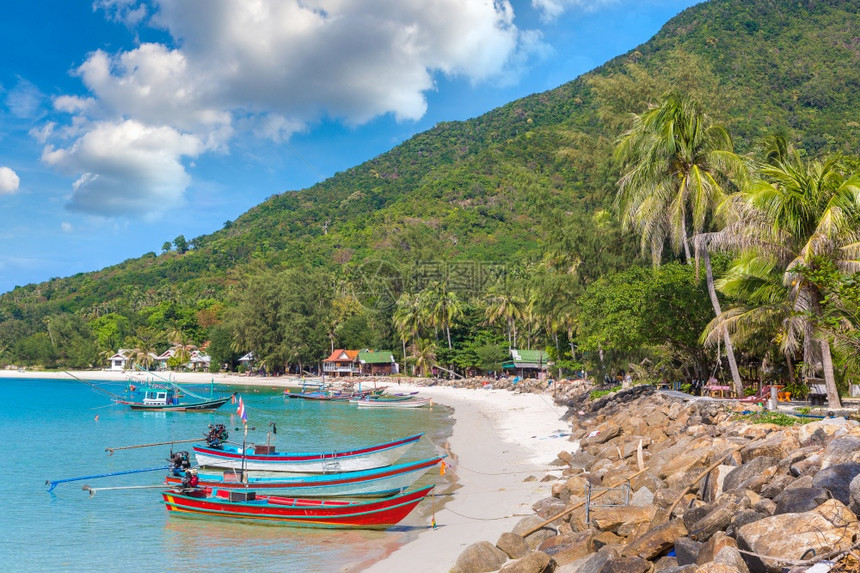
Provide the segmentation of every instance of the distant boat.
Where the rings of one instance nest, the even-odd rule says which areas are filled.
[[[174,490],[162,492],[163,502],[169,512],[184,513],[200,516],[254,521],[261,523],[313,528],[386,529],[395,525],[407,516],[428,494],[434,486],[430,485],[420,489],[377,500],[360,500],[348,501],[324,499],[309,499],[272,496],[257,496],[255,491],[242,491],[212,490],[205,488],[185,492]]]
[[[431,403],[431,398],[422,398],[410,397],[409,399],[403,400],[360,400],[356,402],[360,408],[416,408],[425,406]]]
[[[318,452],[275,452],[273,446],[257,445],[254,450],[226,444],[216,448],[198,445],[192,446],[198,465],[202,466],[261,471],[272,471],[318,473],[329,473],[367,470],[391,465],[422,437],[423,432],[394,441],[351,450]]]
[[[405,491],[429,469],[443,461],[444,456],[368,470],[327,474],[299,475],[286,475],[282,477],[268,477],[250,476],[245,473],[245,480],[241,479],[242,474],[229,472],[215,474],[198,472],[198,486],[216,489],[243,490],[261,490],[281,495],[301,497],[379,497],[392,495]],[[181,485],[183,477],[168,475],[165,480],[168,485],[175,486]]]
[[[198,400],[183,400],[176,388],[159,385],[146,384],[141,388],[136,389],[143,397],[139,400],[132,400],[118,399],[116,403],[127,405],[133,410],[162,411],[210,411],[220,408],[236,394],[234,393],[228,396],[211,399],[207,399],[197,396]],[[182,394],[188,393],[185,389]]]
[[[201,396],[167,379],[160,377],[163,382],[154,382],[130,383],[125,396],[120,395],[110,392],[91,382],[82,379],[66,371],[70,376],[113,398],[116,404],[128,406],[132,410],[155,411],[210,411],[218,409],[235,396],[236,392],[226,396],[210,397]]]

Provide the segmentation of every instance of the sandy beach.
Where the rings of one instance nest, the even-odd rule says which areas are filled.
[[[500,534],[511,529],[524,516],[533,514],[531,504],[551,494],[548,483],[539,481],[546,475],[560,475],[550,465],[560,450],[571,450],[574,446],[563,434],[569,432],[569,425],[560,420],[566,409],[554,405],[550,395],[509,392],[505,390],[455,388],[444,386],[424,386],[403,382],[395,387],[398,392],[417,391],[437,403],[454,408],[453,432],[449,442],[448,471],[456,477],[456,489],[436,512],[437,528],[421,531],[415,538],[381,560],[361,568],[370,572],[402,571],[429,572],[445,571],[452,567],[462,550],[472,543],[484,540],[495,542]],[[285,377],[251,377],[240,375],[200,373],[171,373],[171,379],[179,383],[207,384],[213,381],[218,384],[279,387],[294,386],[297,379]],[[70,372],[83,380],[144,380],[144,373],[100,371]],[[0,370],[0,378],[45,378],[68,379],[70,375],[63,372],[25,372]],[[379,378],[380,384],[394,382]],[[523,481],[530,476],[537,478],[533,481]]]

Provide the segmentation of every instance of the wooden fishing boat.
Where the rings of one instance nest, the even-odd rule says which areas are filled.
[[[184,395],[181,399],[180,394],[175,387],[163,385],[148,385],[135,391],[140,393],[141,398],[137,400],[121,399],[116,400],[116,403],[129,406],[133,410],[156,411],[207,411],[216,410],[232,399],[235,394],[214,398],[207,399],[198,395],[196,400],[186,400]]]
[[[422,437],[424,433],[420,433],[390,442],[366,447],[342,451],[320,452],[274,452],[274,446],[258,445],[252,450],[226,444],[216,447],[197,445],[192,446],[197,462],[201,466],[248,470],[314,473],[330,473],[367,470],[391,465]]]
[[[248,489],[268,492],[276,492],[280,495],[300,497],[379,497],[392,495],[405,491],[427,471],[444,460],[442,456],[370,470],[330,474],[303,475],[276,477],[265,477],[231,472],[217,473],[198,473],[198,484],[203,487],[235,490]],[[168,475],[165,480],[168,485],[179,486],[182,482],[182,477]]]
[[[360,408],[415,408],[425,406],[431,403],[431,398],[424,398],[410,397],[409,399],[400,401],[384,400],[363,400],[356,402]]]
[[[185,492],[174,490],[162,492],[163,502],[169,512],[216,518],[247,520],[262,523],[311,528],[386,529],[398,524],[425,498],[434,486],[430,486],[379,500],[352,500],[308,499],[273,496],[257,496],[255,491],[213,490],[206,488]]]

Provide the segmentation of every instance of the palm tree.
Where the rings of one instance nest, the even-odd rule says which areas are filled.
[[[732,186],[731,177],[744,177],[747,165],[733,150],[731,139],[725,129],[713,123],[690,98],[677,92],[670,92],[663,99],[660,105],[634,117],[633,127],[622,135],[614,153],[623,170],[616,199],[625,227],[636,231],[640,236],[643,253],[650,250],[653,264],[659,266],[666,241],[676,254],[683,251],[686,261],[693,262],[690,238],[714,223],[714,211]],[[716,316],[722,313],[714,288],[711,267],[706,245],[696,249],[695,256],[702,256],[705,267],[708,290]],[[723,338],[736,392],[741,393],[743,388],[730,337],[726,331]]]
[[[415,340],[411,348],[412,352],[411,356],[415,361],[416,368],[421,371],[422,375],[426,378],[436,364],[436,343],[431,340],[420,338]]]
[[[407,357],[406,348],[407,340],[414,342],[419,333],[421,325],[421,311],[419,296],[414,294],[404,293],[397,300],[394,312],[392,318],[393,325],[403,345],[404,370],[405,372],[405,361]]]
[[[817,287],[799,271],[806,269],[816,269],[822,259],[830,261],[843,272],[856,272],[860,267],[858,256],[860,252],[860,172],[846,176],[838,158],[834,157],[824,160],[804,160],[798,152],[785,149],[769,156],[769,161],[760,168],[761,178],[730,202],[730,209],[736,216],[736,221],[714,236],[712,242],[715,246],[739,249],[773,259],[782,273],[782,285],[787,289],[792,311],[799,317],[819,317],[824,296]],[[829,403],[833,407],[841,407],[835,380],[829,340],[807,323],[806,331],[812,344],[819,352]]]
[[[488,289],[485,313],[487,324],[492,325],[504,320],[507,335],[509,350],[516,345],[516,322],[522,318],[526,302],[521,296],[515,293],[512,289],[493,286]]]
[[[448,290],[447,285],[443,283],[434,283],[427,290],[429,296],[427,300],[429,305],[427,309],[429,321],[435,327],[443,329],[446,333],[448,348],[452,349],[452,343],[450,329],[454,322],[462,318],[463,314],[462,304],[459,298],[455,292]]]

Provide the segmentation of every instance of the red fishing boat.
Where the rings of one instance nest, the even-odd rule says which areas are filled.
[[[386,529],[395,525],[407,516],[428,494],[434,486],[430,485],[424,488],[382,499],[370,501],[349,501],[325,499],[308,499],[273,496],[258,496],[252,491],[231,491],[202,488],[189,491],[173,490],[162,492],[163,501],[168,511],[198,516],[233,519],[298,527],[314,528]]]

